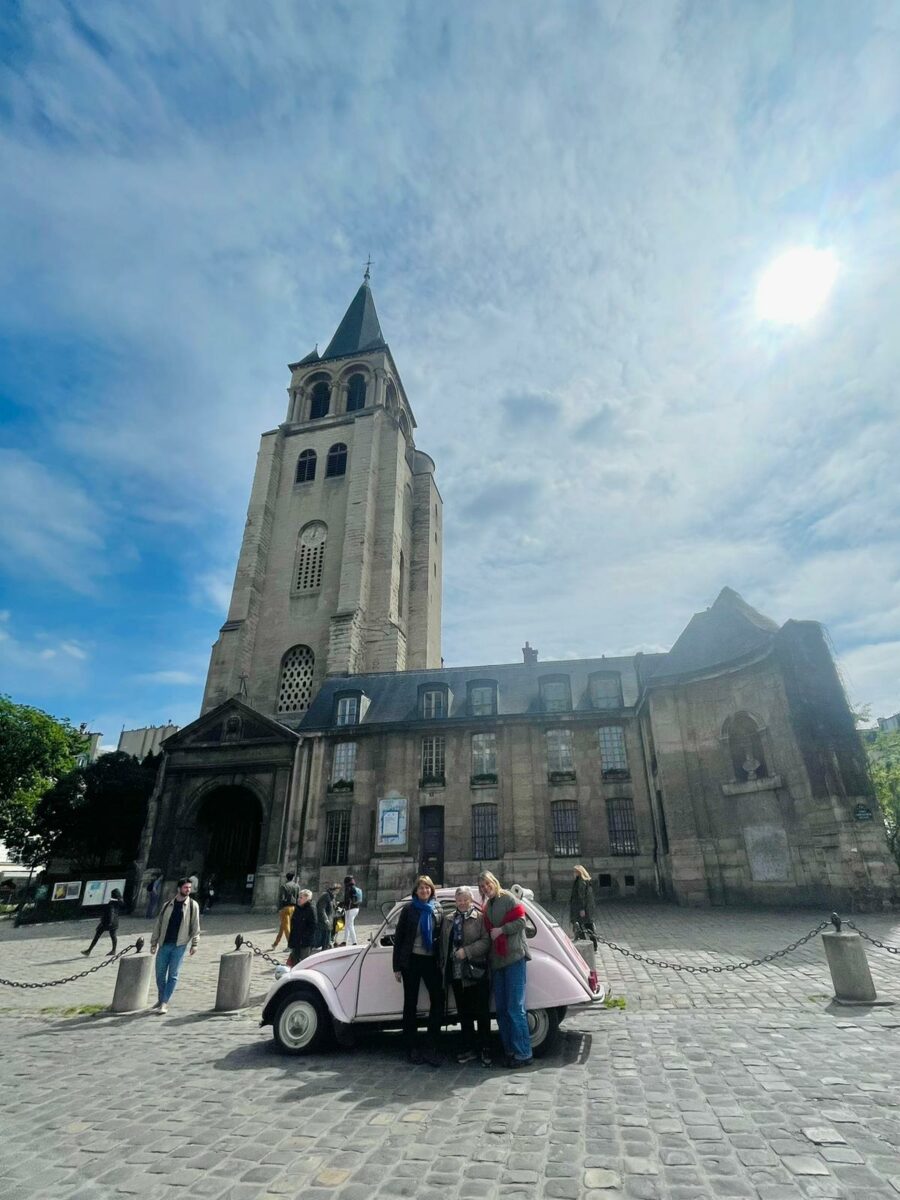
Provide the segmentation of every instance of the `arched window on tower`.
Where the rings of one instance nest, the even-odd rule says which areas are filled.
[[[353,374],[348,381],[347,394],[347,403],[346,410],[348,413],[360,410],[365,407],[366,399],[366,382],[365,377],[361,374]]]
[[[277,705],[277,713],[294,713],[306,711],[309,705],[311,695],[314,666],[314,653],[307,645],[296,645],[286,652],[282,660]]]
[[[330,388],[328,382],[322,381],[317,383],[313,386],[311,395],[310,420],[320,419],[328,415],[330,403]]]
[[[346,473],[347,459],[347,446],[343,443],[337,443],[332,446],[328,452],[326,464],[326,477],[331,477],[342,476]]]
[[[765,758],[760,727],[749,713],[740,712],[726,720],[723,733],[727,739],[735,781],[740,782],[750,782],[768,777],[769,773]]]
[[[308,449],[301,452],[298,458],[296,474],[296,483],[314,481],[316,473],[316,461],[317,457],[314,450]]]
[[[327,526],[321,522],[311,522],[300,531],[298,542],[297,565],[295,576],[295,591],[306,593],[319,591],[322,582],[327,535]]]

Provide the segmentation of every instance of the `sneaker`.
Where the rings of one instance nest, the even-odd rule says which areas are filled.
[[[156,1008],[157,1015],[164,1015],[168,1012],[167,1005],[164,1003],[158,1005],[157,1010]]]
[[[493,1065],[493,1060],[490,1051],[485,1048],[481,1050],[480,1058],[482,1066],[486,1068],[491,1068]]]
[[[457,1055],[456,1061],[460,1064],[464,1064],[475,1060],[478,1056],[474,1050],[465,1050]]]

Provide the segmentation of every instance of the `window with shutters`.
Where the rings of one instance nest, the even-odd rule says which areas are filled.
[[[611,798],[606,801],[609,836],[610,853],[615,856],[631,856],[639,853],[634,808],[632,798]]]
[[[343,443],[337,443],[330,447],[327,455],[326,464],[326,478],[342,476],[346,473],[347,463],[347,446]]]
[[[628,778],[630,774],[628,764],[624,731],[621,726],[604,726],[599,729],[599,743],[602,777],[605,779]]]
[[[335,743],[333,750],[331,778],[329,791],[353,791],[357,746],[355,742]]]
[[[347,864],[349,857],[349,842],[351,813],[349,809],[342,809],[326,813],[325,841],[323,859],[323,865],[330,866],[343,865]]]
[[[497,770],[496,733],[480,733],[472,735],[472,765],[471,784],[476,785],[483,785],[496,784],[498,779]]]
[[[553,832],[554,855],[562,856],[574,856],[579,854],[578,807],[576,801],[558,801],[551,805]]]
[[[298,645],[291,648],[282,659],[277,706],[277,713],[291,713],[304,711],[308,708],[311,695],[314,667],[314,653],[308,646]]]
[[[315,451],[310,448],[301,452],[297,460],[296,479],[297,483],[309,482],[315,480],[317,457]]]
[[[492,860],[499,858],[498,834],[498,821],[497,804],[480,804],[472,806],[472,858],[477,861]]]
[[[295,577],[295,592],[317,592],[321,587],[322,583],[327,536],[327,526],[321,522],[312,522],[301,530],[298,540],[297,562]]]
[[[445,781],[445,740],[443,736],[429,736],[422,739],[421,769],[421,786],[433,784],[443,785]]]
[[[567,729],[546,730],[548,778],[550,782],[562,782],[575,780],[573,735],[572,731]]]

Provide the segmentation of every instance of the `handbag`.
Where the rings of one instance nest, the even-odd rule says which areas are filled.
[[[464,982],[474,983],[479,982],[486,976],[487,971],[485,967],[477,965],[468,959],[464,959],[461,968],[461,977]]]

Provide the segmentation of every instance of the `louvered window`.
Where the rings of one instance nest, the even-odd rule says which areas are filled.
[[[327,528],[323,522],[313,522],[302,530],[299,537],[295,589],[299,592],[315,592],[321,588],[327,539]]]
[[[298,645],[287,652],[282,661],[277,708],[278,713],[302,712],[308,708],[311,694],[314,666],[314,654],[308,646]]]

